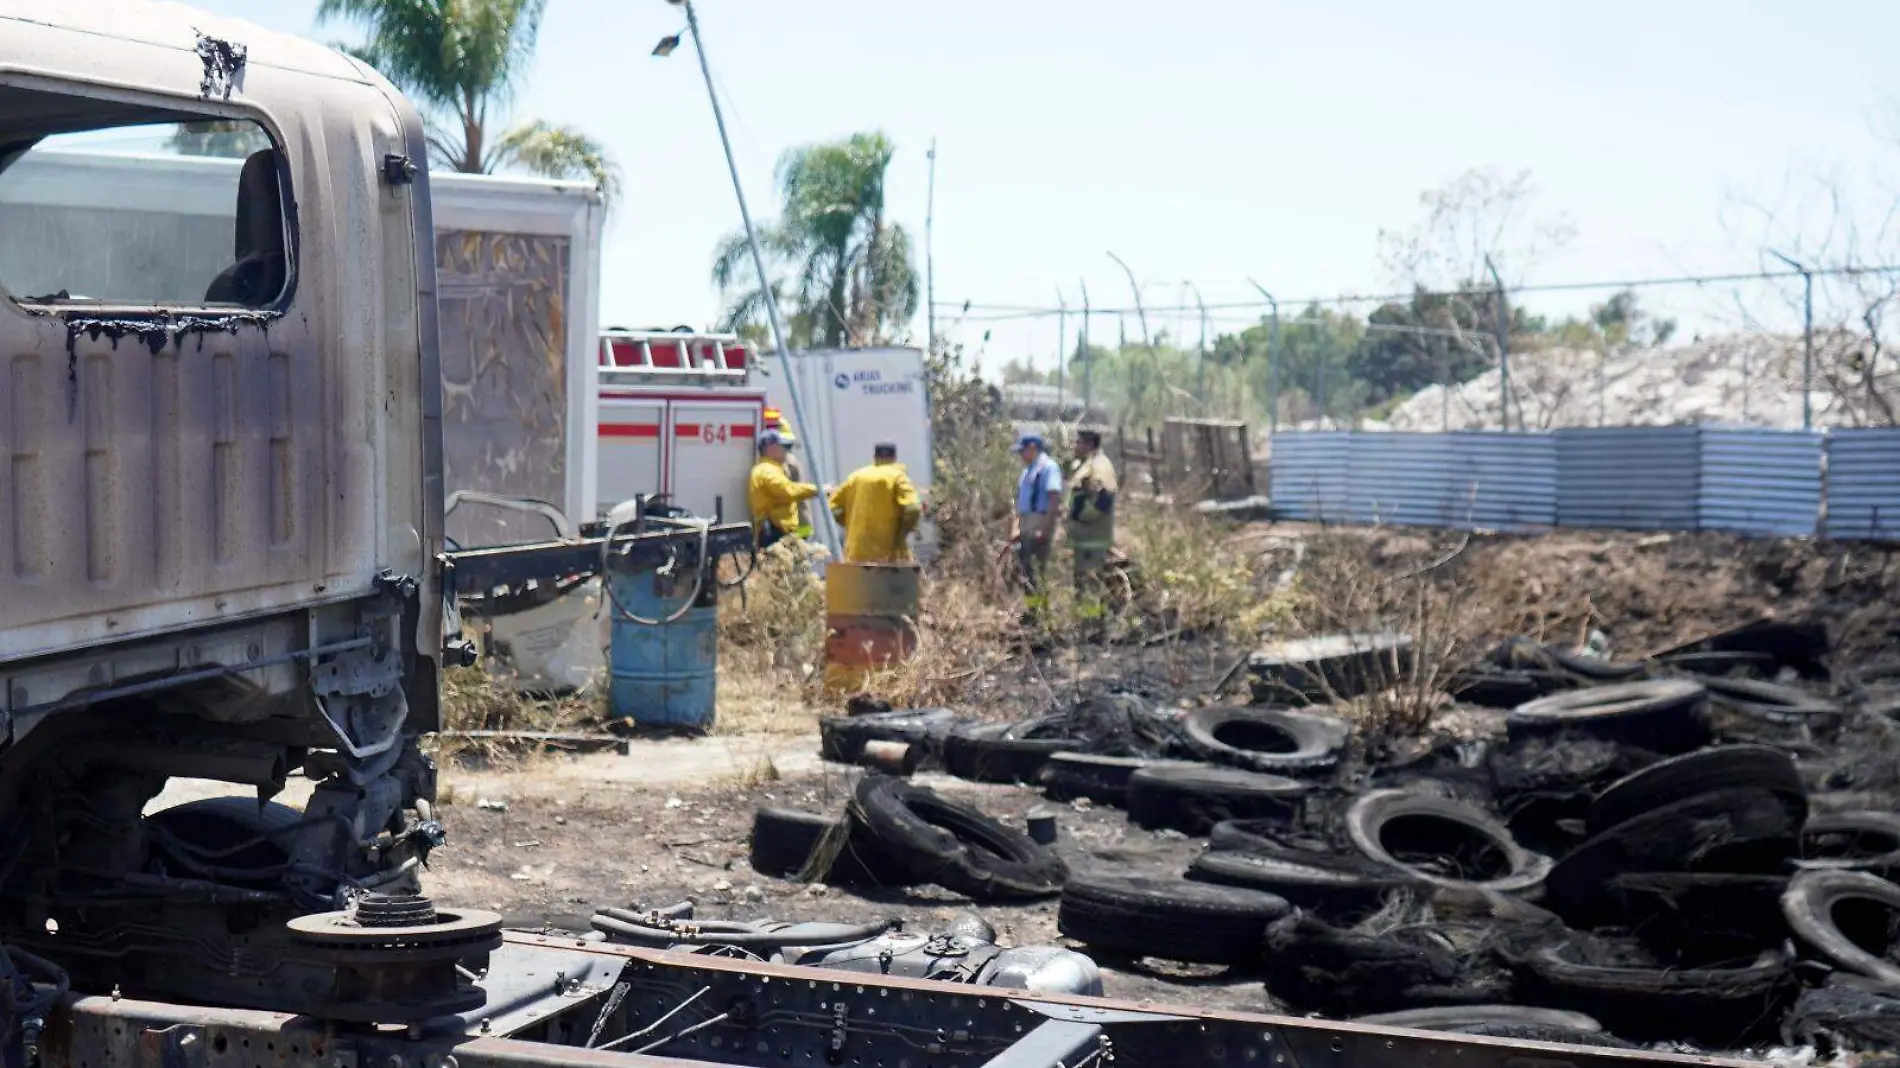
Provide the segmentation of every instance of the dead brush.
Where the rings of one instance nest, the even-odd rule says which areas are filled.
[[[477,731],[570,733],[596,726],[604,720],[603,694],[599,686],[585,692],[553,697],[538,697],[516,691],[504,681],[493,679],[480,667],[450,668],[441,675],[441,717],[443,732],[431,739],[431,750],[439,761],[490,764],[504,764],[518,761],[544,747],[538,744],[459,736],[457,732]]]
[[[1396,634],[1410,640],[1407,648],[1373,651],[1371,642],[1349,678],[1320,673],[1317,681],[1325,696],[1358,723],[1362,735],[1371,743],[1416,735],[1427,729],[1436,713],[1448,703],[1447,689],[1456,674],[1478,660],[1497,624],[1493,614],[1458,582],[1442,581],[1437,572],[1455,562],[1463,547],[1448,551],[1428,543],[1417,551],[1376,558],[1364,536],[1328,532],[1314,536],[1293,591],[1289,632],[1295,636],[1349,635],[1348,641],[1377,634]]]

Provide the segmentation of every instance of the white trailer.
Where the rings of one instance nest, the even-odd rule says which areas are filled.
[[[826,479],[836,483],[851,471],[871,462],[874,444],[893,442],[915,485],[928,501],[934,466],[931,420],[925,352],[916,348],[892,347],[843,350],[803,350],[790,353],[790,373],[797,375],[807,425],[796,425],[785,369],[774,353],[760,356],[767,401],[792,421],[802,449],[813,456]],[[926,520],[917,533],[914,549],[919,559],[932,559],[937,545],[935,527]]]

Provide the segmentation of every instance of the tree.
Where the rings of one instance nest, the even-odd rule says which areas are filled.
[[[497,134],[490,122],[508,107],[533,58],[538,27],[547,0],[319,0],[318,20],[345,19],[361,24],[368,36],[365,45],[342,48],[385,75],[424,106],[429,122],[429,149],[434,165],[466,173],[488,173],[517,167],[552,178],[591,179],[609,204],[618,196],[619,170],[600,145],[573,128],[527,119]]]
[[[269,137],[255,123],[245,120],[202,120],[177,124],[167,139],[167,148],[180,155],[217,157],[243,159],[255,152],[270,147]]]
[[[782,203],[779,220],[760,229],[760,243],[768,258],[774,296],[782,307],[788,307],[788,345],[835,347],[882,344],[914,317],[920,298],[908,232],[885,217],[885,178],[896,148],[881,131],[790,149],[780,158],[776,176]],[[748,282],[756,277],[747,236],[742,232],[727,236],[716,249],[711,278],[728,300],[723,325],[728,330],[759,319],[764,311],[764,293]]]

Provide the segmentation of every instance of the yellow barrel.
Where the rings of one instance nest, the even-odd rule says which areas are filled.
[[[836,691],[860,687],[869,672],[903,662],[915,653],[921,588],[920,569],[915,563],[863,564],[831,563],[826,567],[827,640],[826,649],[826,685]]]

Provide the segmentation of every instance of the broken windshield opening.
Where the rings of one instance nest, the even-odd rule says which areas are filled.
[[[288,287],[291,261],[284,169],[268,131],[249,119],[192,116],[181,112],[0,85],[0,234],[0,287],[16,301],[30,306],[266,309],[277,305]]]

